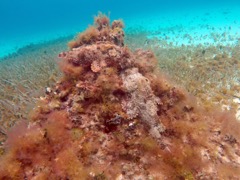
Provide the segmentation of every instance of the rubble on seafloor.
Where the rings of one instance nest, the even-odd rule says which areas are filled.
[[[111,25],[107,16],[101,14],[95,18],[95,24],[79,35],[69,44],[70,50],[59,54],[60,61],[60,67],[64,75],[53,87],[46,89],[46,95],[40,98],[38,103],[29,116],[29,120],[22,120],[7,133],[8,138],[5,144],[5,152],[1,158],[0,169],[0,179],[114,179],[118,180],[127,179],[238,179],[240,175],[240,125],[231,112],[223,112],[216,108],[209,112],[198,105],[195,98],[188,94],[185,90],[170,82],[159,70],[157,60],[152,52],[139,49],[132,53],[124,43],[123,21],[113,21]]]

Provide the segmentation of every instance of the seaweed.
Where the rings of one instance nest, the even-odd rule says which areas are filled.
[[[17,124],[10,130],[6,132],[8,138],[4,146],[4,152],[1,158],[0,171],[0,179],[99,179],[135,179],[139,178],[146,179],[211,179],[215,178],[232,179],[239,177],[240,159],[239,125],[232,112],[226,112],[218,109],[206,108],[183,88],[170,81],[161,71],[158,66],[156,56],[149,50],[140,50],[132,51],[124,45],[124,38],[123,25],[121,21],[114,21],[111,25],[107,15],[100,14],[95,19],[95,24],[78,36],[70,49],[59,54],[62,77],[51,88],[47,88],[44,96],[40,98],[38,103],[29,116],[28,120],[24,120]]]

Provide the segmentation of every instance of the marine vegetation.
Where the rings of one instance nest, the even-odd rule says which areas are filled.
[[[59,53],[59,65],[63,75],[55,85],[46,89],[45,95],[40,98],[37,104],[30,114],[28,120],[19,121],[7,134],[8,138],[5,144],[5,152],[1,158],[0,169],[0,179],[115,179],[119,180],[132,179],[234,179],[240,178],[240,125],[231,112],[224,112],[216,108],[210,111],[199,105],[195,97],[191,96],[187,91],[173,83],[160,71],[156,57],[151,51],[138,49],[132,52],[124,43],[123,21],[113,21],[112,24],[107,16],[101,14],[95,18],[94,24],[68,44],[71,50]]]

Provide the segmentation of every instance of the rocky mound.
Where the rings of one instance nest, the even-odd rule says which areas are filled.
[[[136,50],[132,53],[124,43],[123,21],[114,21],[110,24],[109,18],[101,14],[95,18],[95,24],[82,33],[74,40],[69,43],[70,51],[59,53],[60,67],[64,75],[54,87],[46,89],[46,95],[40,98],[38,103],[29,116],[29,121],[22,121],[8,132],[8,139],[5,145],[5,153],[1,159],[0,170],[0,179],[135,179],[236,179],[240,177],[240,137],[239,124],[231,113],[214,110],[209,113],[197,104],[196,100],[182,89],[171,83],[164,75],[159,72],[157,60],[151,51]]]

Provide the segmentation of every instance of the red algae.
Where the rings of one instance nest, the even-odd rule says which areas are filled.
[[[29,121],[24,121],[16,125],[7,133],[8,138],[5,144],[5,152],[1,158],[0,171],[0,179],[114,179],[118,180],[125,179],[238,179],[240,175],[240,140],[239,133],[240,127],[235,118],[231,113],[218,110],[209,111],[199,105],[194,97],[188,94],[185,90],[170,82],[159,70],[155,56],[152,52],[139,49],[133,52],[124,45],[124,39],[123,24],[121,20],[115,20],[111,25],[108,16],[101,14],[95,18],[95,23],[69,44],[70,50],[59,54],[60,66],[64,76],[51,88],[47,89],[45,96],[40,98],[39,102],[29,115]]]

